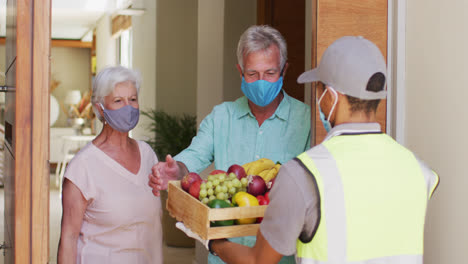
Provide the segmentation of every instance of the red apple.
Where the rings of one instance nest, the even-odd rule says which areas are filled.
[[[202,180],[202,179],[199,174],[198,174],[194,172],[191,172],[189,173],[183,177],[181,181],[181,186],[184,191],[189,192],[189,189],[192,183],[196,181]]]
[[[228,168],[227,172],[228,176],[230,173],[234,173],[236,175],[239,180],[247,176],[244,168],[241,166],[237,164],[233,164]]]
[[[191,195],[198,200],[199,199],[200,187],[200,186],[203,181],[201,180],[197,180],[190,185],[189,190],[189,194]]]
[[[222,173],[226,174],[226,171],[222,170],[214,170],[210,172],[209,175],[213,175],[222,174]]]

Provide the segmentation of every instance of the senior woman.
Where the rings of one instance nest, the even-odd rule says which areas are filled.
[[[161,202],[152,193],[152,189],[146,184],[153,165],[157,163],[157,157],[147,143],[129,138],[128,132],[137,125],[139,117],[138,95],[140,86],[140,79],[138,73],[124,67],[119,66],[105,68],[97,75],[93,84],[92,103],[95,114],[104,125],[100,134],[77,153],[68,166],[64,176],[62,199],[63,211],[58,256],[58,263],[101,263],[162,263],[162,247]]]

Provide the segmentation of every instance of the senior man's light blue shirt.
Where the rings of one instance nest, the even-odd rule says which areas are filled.
[[[268,158],[276,162],[284,163],[310,148],[310,107],[303,103],[289,96],[283,91],[284,97],[273,115],[263,122],[260,127],[249,107],[247,98],[244,96],[233,102],[225,102],[214,107],[212,111],[201,123],[197,134],[193,139],[190,146],[174,157],[178,161],[183,162],[190,171],[200,173],[214,161],[216,169],[226,170],[233,164],[241,165],[262,158]]]
[[[226,170],[233,164],[241,165],[262,158],[268,158],[276,162],[284,163],[310,148],[310,107],[303,103],[289,96],[283,91],[284,97],[274,114],[266,120],[259,127],[258,122],[248,106],[248,101],[245,96],[238,99],[234,102],[225,102],[214,107],[213,111],[201,122],[197,135],[193,139],[190,146],[174,157],[174,159],[184,163],[189,171],[200,173],[214,161],[216,169]],[[255,243],[256,236],[230,238],[231,241],[252,247]],[[224,263],[220,258],[209,254],[207,263],[214,264]],[[286,264],[295,263],[293,255],[281,259],[280,264]]]

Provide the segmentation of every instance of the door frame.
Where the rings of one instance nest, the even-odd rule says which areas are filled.
[[[387,65],[387,87],[388,91],[387,106],[387,134],[391,135],[398,143],[405,145],[406,141],[405,138],[406,106],[406,12],[407,0],[388,0],[388,24]]]
[[[14,177],[13,195],[14,203],[14,220],[12,233],[14,234],[14,244],[11,249],[14,263],[47,263],[49,259],[49,184],[50,178],[48,161],[49,157],[49,96],[51,4],[50,0],[42,0],[38,5],[32,0],[15,1],[16,7],[11,15],[16,16],[16,51],[15,116],[13,137],[14,173],[5,177]]]

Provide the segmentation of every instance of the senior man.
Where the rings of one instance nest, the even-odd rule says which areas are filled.
[[[275,29],[269,26],[250,26],[241,36],[238,44],[237,55],[238,62],[237,67],[242,80],[241,89],[245,96],[240,98],[233,102],[226,102],[214,107],[213,111],[203,120],[197,134],[193,139],[190,146],[173,158],[169,154],[164,162],[159,162],[153,168],[153,173],[150,177],[149,185],[153,188],[153,194],[158,195],[160,190],[167,188],[167,181],[180,179],[190,171],[199,173],[209,166],[213,161],[216,169],[227,170],[231,164],[244,164],[262,158],[268,158],[274,161],[284,163],[310,147],[310,107],[303,103],[287,95],[282,86],[287,67],[287,47],[283,36]],[[251,246],[255,243],[255,236],[233,239],[243,244]],[[223,263],[219,258],[209,255],[209,263]],[[294,257],[284,257],[281,263],[294,263]]]
[[[386,63],[380,51],[372,42],[360,37],[347,36],[339,39],[327,48],[317,69],[301,74],[299,82],[320,81],[317,90],[319,108],[323,124],[331,129],[322,143],[299,155],[293,160],[282,166],[270,194],[270,202],[260,227],[254,247],[250,248],[221,239],[208,241],[199,239],[212,252],[228,263],[277,263],[283,255],[296,254],[297,263],[355,263],[422,264],[424,224],[427,204],[439,182],[438,176],[411,152],[383,133],[376,119],[376,110],[380,100],[385,98]],[[176,225],[192,237],[198,237],[180,222]]]

